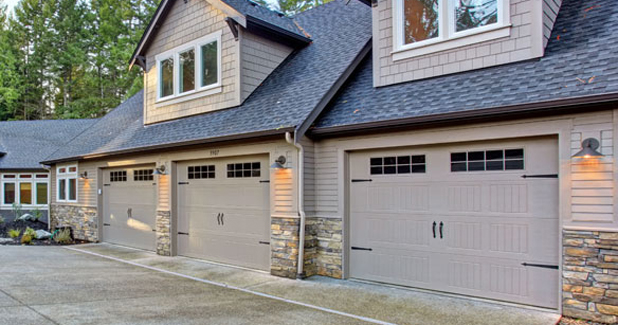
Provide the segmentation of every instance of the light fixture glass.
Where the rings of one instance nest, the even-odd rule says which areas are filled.
[[[286,157],[284,156],[279,156],[275,161],[270,167],[270,168],[277,169],[282,169],[286,168],[285,165],[287,161]]]
[[[162,165],[158,167],[153,171],[152,175],[166,175],[166,169],[165,165]]]
[[[597,150],[599,147],[599,141],[593,138],[586,138],[582,143],[582,149],[571,157],[574,158],[579,158],[583,159],[600,158],[605,156]]]
[[[85,180],[89,179],[88,178],[88,173],[89,172],[85,171],[79,175],[80,179]]]

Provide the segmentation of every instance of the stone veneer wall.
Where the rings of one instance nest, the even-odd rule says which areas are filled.
[[[563,234],[564,258],[563,265],[563,314],[567,316],[591,320],[610,324],[618,322],[618,233],[590,231],[578,231],[564,230]]]
[[[50,225],[52,230],[53,229],[64,227],[71,227],[73,231],[73,235],[75,239],[85,240],[92,242],[96,242],[99,240],[98,235],[98,217],[97,208],[93,207],[76,206],[72,205],[52,204],[51,209]]]
[[[313,268],[305,266],[307,270],[311,270],[314,274],[338,278],[342,278],[343,235],[342,230],[342,219],[324,218],[308,218],[307,221],[305,249],[311,254],[305,256],[305,264],[313,264]]]
[[[271,274],[278,276],[286,277],[295,279],[297,275],[298,247],[299,218],[289,218],[271,217],[271,239],[270,243],[271,251]]]
[[[171,247],[171,211],[157,211],[156,220],[156,251],[158,255],[167,256],[172,256]]]

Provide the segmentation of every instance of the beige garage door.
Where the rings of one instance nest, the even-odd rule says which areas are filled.
[[[153,168],[147,165],[146,167],[124,168],[104,170],[103,203],[104,216],[103,225],[103,241],[148,250],[156,250],[156,236],[155,232],[156,220],[156,184],[152,174]]]
[[[178,225],[178,254],[239,266],[264,270],[270,270],[270,244],[269,173],[268,156],[244,156],[240,157],[186,162],[178,164],[178,210],[179,214]]]
[[[493,142],[489,142],[352,153],[350,157],[350,277],[552,308],[557,308],[559,272],[556,268],[559,260],[558,191],[558,152],[556,138],[539,138]]]

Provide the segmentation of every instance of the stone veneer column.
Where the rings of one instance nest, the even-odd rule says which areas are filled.
[[[171,256],[171,211],[157,211],[156,222],[156,250],[158,255],[167,256]]]
[[[95,242],[99,241],[98,234],[98,217],[97,208],[93,207],[78,206],[72,205],[52,204],[50,214],[50,226],[52,230],[59,228],[69,227],[72,229],[74,238],[91,242]]]
[[[578,231],[564,230],[563,237],[564,254],[563,259],[563,314],[567,316],[591,320],[606,323],[618,323],[618,233],[590,231]]]
[[[270,243],[271,251],[271,274],[294,279],[297,275],[298,247],[298,242],[299,218],[287,218],[271,217],[271,239]]]

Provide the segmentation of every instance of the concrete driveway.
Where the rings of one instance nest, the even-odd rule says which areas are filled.
[[[104,244],[79,246],[77,251],[56,247],[18,247],[0,246],[0,324],[333,324],[497,324],[523,324],[554,325],[559,317],[553,313],[400,289],[318,277],[305,281],[282,279],[267,274],[222,266],[180,257],[161,257],[148,252],[137,251]]]

